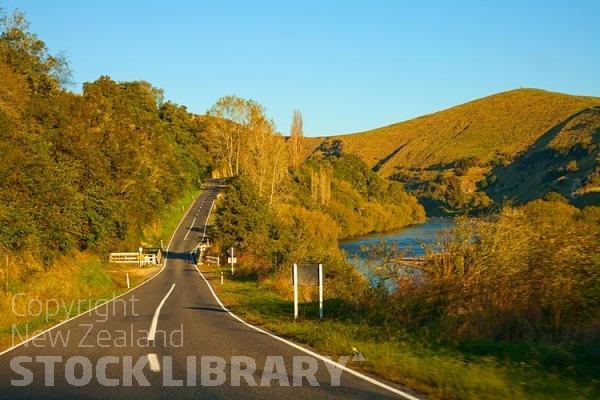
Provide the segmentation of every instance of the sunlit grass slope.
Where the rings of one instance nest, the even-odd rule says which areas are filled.
[[[482,163],[500,159],[511,159],[528,148],[540,137],[572,115],[587,108],[600,106],[600,98],[575,96],[534,89],[517,89],[476,100],[442,111],[403,122],[364,132],[335,137],[343,141],[344,151],[358,155],[371,166],[376,168],[385,176],[393,174],[396,166],[404,168],[425,168],[438,164],[447,164],[466,157],[478,157]]]

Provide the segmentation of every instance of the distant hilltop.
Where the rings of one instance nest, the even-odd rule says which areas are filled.
[[[556,192],[576,204],[600,204],[600,98],[570,95],[535,89],[518,89],[489,96],[441,111],[410,120],[363,132],[322,138],[311,143],[314,149],[335,143],[342,151],[357,155],[381,175],[400,181],[425,204],[430,212],[474,211],[507,201],[521,203]]]

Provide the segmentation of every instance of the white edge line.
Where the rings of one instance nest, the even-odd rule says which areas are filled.
[[[148,355],[148,361],[150,365],[150,368],[152,372],[160,372],[160,364],[158,360],[157,356],[155,353],[151,353],[149,354]]]
[[[28,339],[0,352],[0,357],[8,353],[53,330],[86,314],[90,313],[98,308],[103,306],[124,296],[125,296],[143,286],[161,274],[167,265],[167,258],[165,255],[165,261],[162,268],[154,275],[133,288],[94,307],[75,316],[62,321],[59,323],[33,336]],[[191,209],[195,201],[189,207],[172,234],[167,247],[164,253],[168,254],[169,249],[175,235],[178,230]],[[205,194],[204,190],[201,194]]]
[[[162,308],[167,299],[170,295],[174,289],[176,285],[173,283],[170,289],[159,304],[155,311],[148,334],[147,339],[149,341],[154,341],[155,339],[156,332],[158,321],[159,316]]]
[[[225,307],[202,272],[196,267],[197,271],[203,279],[211,292],[213,296],[223,310],[229,314],[233,318],[237,320],[246,326],[277,340],[282,342],[294,348],[310,355],[326,363],[349,373],[379,387],[410,400],[421,400],[421,399],[410,394],[395,388],[343,365],[312,351],[301,346],[269,332],[251,324],[234,314]]]

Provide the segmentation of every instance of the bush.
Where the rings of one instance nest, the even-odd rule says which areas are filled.
[[[454,232],[439,243],[442,247],[442,253],[429,255],[422,269],[425,275],[418,285],[399,285],[399,290],[394,296],[397,307],[396,315],[405,323],[417,327],[434,327],[449,338],[532,340],[562,341],[599,339],[600,333],[600,258],[600,243],[597,239],[600,234],[600,213],[595,207],[581,211],[565,202],[537,200],[519,208],[505,208],[499,216],[489,220],[460,220]]]

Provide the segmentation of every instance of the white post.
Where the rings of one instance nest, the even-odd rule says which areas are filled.
[[[142,265],[142,256],[143,248],[141,247],[139,247],[139,266],[141,269]]]
[[[298,273],[297,268],[298,268],[297,264],[293,264],[293,286],[294,308],[294,319],[298,319]]]
[[[319,311],[320,319],[323,319],[323,265],[319,263],[318,277],[319,275]]]
[[[222,286],[224,282],[224,278],[222,270],[221,272],[221,284]]]
[[[128,273],[126,273],[126,277],[127,287],[129,290],[130,286],[130,281]]]
[[[231,274],[233,277],[234,273],[234,249],[235,248],[231,247]]]
[[[6,258],[6,274],[5,289],[5,293],[8,293],[9,281],[9,258],[8,251],[5,256]]]

